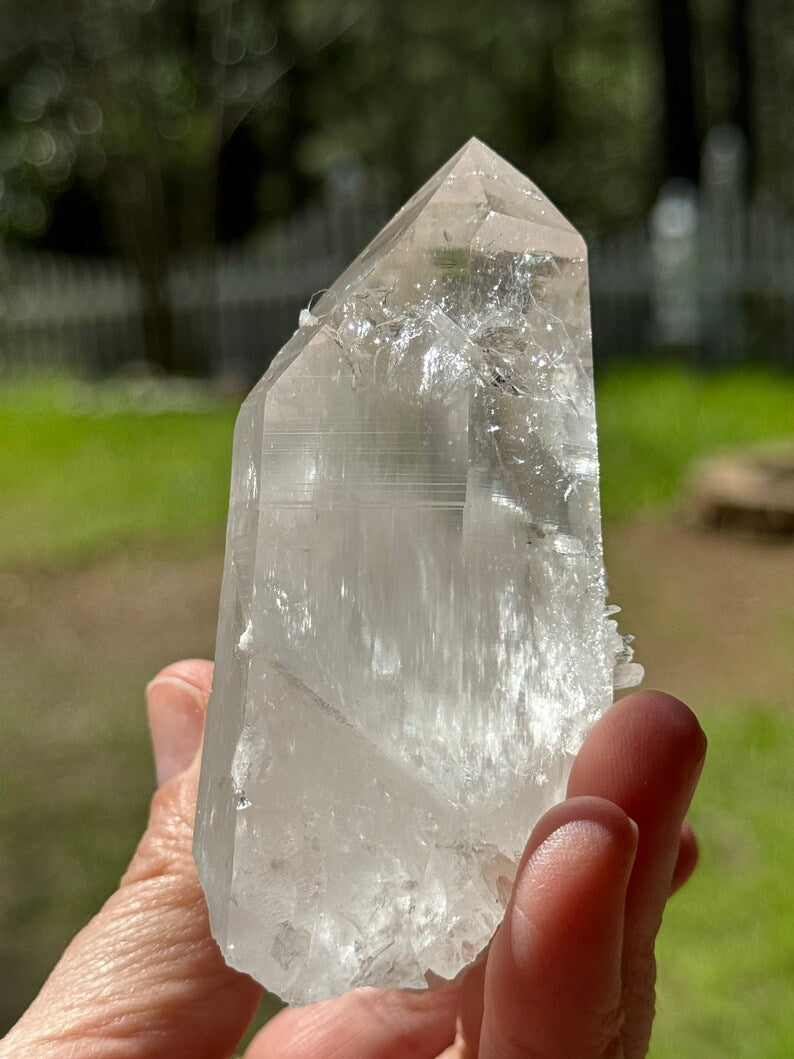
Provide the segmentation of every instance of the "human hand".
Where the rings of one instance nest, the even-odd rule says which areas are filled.
[[[702,766],[706,740],[695,718],[681,702],[657,692],[638,692],[619,701],[591,731],[573,767],[566,800],[544,816],[530,836],[503,921],[486,955],[454,982],[429,992],[358,989],[325,1003],[282,1011],[261,1030],[246,1052],[246,1059],[513,1059],[531,1056],[552,1059],[636,1059],[646,1054],[654,1006],[654,944],[667,896],[690,876],[698,854],[694,837],[683,821]],[[0,1057],[100,1059],[209,1059],[231,1055],[250,1021],[263,990],[253,980],[228,968],[210,935],[205,903],[191,853],[201,739],[212,674],[211,663],[193,660],[167,667],[149,684],[148,701],[159,783],[147,829],[117,892],[71,943],[32,1005],[0,1045]]]

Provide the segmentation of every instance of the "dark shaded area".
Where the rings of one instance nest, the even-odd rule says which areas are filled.
[[[692,25],[689,0],[656,0],[656,21],[661,56],[663,116],[662,127],[664,178],[685,178],[697,183],[699,176],[700,138],[696,113],[693,64]]]
[[[72,254],[101,255],[108,252],[109,240],[101,210],[92,189],[78,182],[67,187],[54,202],[49,226],[36,241],[38,248]]]
[[[260,176],[265,163],[265,155],[262,143],[254,136],[250,126],[242,126],[231,138],[221,153],[219,162],[216,228],[217,239],[222,242],[233,242],[244,238],[255,226],[259,218],[258,188]]]
[[[754,177],[756,146],[753,106],[755,87],[752,48],[751,0],[731,0],[728,23],[729,31],[729,51],[732,58],[733,74],[732,96],[729,119],[736,127],[742,130],[748,148],[749,180],[752,185]]]

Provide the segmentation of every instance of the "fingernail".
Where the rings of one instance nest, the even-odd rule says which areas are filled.
[[[178,677],[161,677],[154,680],[147,687],[148,716],[154,754],[158,788],[188,767],[201,746],[204,724],[204,700],[200,691],[194,686]]]

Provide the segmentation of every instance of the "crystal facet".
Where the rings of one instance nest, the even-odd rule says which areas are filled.
[[[317,1000],[360,984],[416,988],[430,971],[449,978],[484,947],[500,920],[517,859],[538,815],[562,796],[568,769],[587,729],[611,701],[613,683],[634,684],[641,674],[605,605],[585,246],[579,234],[528,180],[481,143],[473,139],[415,195],[317,303],[244,403],[237,425],[216,666],[202,767],[195,849],[215,935],[228,961],[293,1004]]]

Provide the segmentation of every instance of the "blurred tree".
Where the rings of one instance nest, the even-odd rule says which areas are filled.
[[[145,299],[147,344],[151,359],[167,370],[194,369],[189,351],[176,348],[167,286],[169,258],[174,251],[209,254],[214,244],[219,160],[228,140],[267,91],[294,63],[298,46],[284,47],[274,24],[258,0],[88,0],[66,5],[57,0],[31,0],[25,5],[0,6],[0,64],[6,92],[0,147],[0,171],[4,184],[0,220],[6,231],[24,238],[35,236],[45,228],[53,200],[77,179],[92,186],[113,235],[136,265]],[[309,17],[292,4],[306,53],[325,45],[328,19]]]
[[[603,0],[599,5],[585,0],[460,0],[400,0],[371,0],[361,18],[310,63],[299,106],[304,122],[300,143],[293,147],[302,176],[317,179],[333,162],[352,156],[364,162],[367,171],[384,183],[395,202],[405,197],[471,135],[478,135],[527,171],[581,221],[611,223],[636,216],[653,198],[654,105],[653,85],[646,72],[655,60],[653,39],[638,0]],[[281,98],[267,120],[284,119],[294,100]]]
[[[661,55],[663,115],[662,122],[663,138],[664,178],[681,177],[697,182],[699,173],[700,136],[696,114],[693,63],[692,28],[689,0],[653,0]]]
[[[753,158],[753,135],[754,131],[753,104],[754,96],[752,34],[750,15],[750,0],[730,0],[728,15],[730,50],[732,61],[730,65],[733,71],[730,116],[731,122],[743,131],[748,149],[748,157]]]

